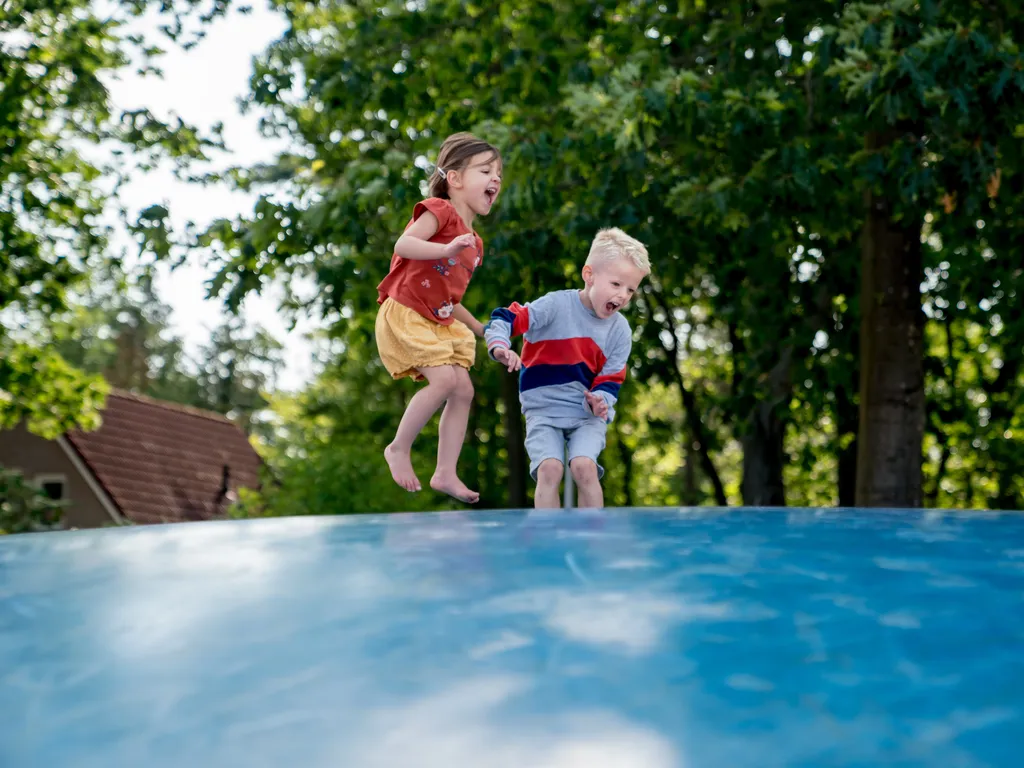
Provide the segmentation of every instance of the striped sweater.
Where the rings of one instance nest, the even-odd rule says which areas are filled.
[[[603,320],[584,305],[577,289],[553,292],[525,305],[514,303],[509,307],[495,309],[484,332],[490,357],[498,347],[510,348],[512,336],[524,335],[519,386],[522,412],[528,417],[540,417],[555,426],[569,426],[592,413],[585,397],[588,390],[600,394],[609,405],[608,422],[614,418],[614,407],[625,375],[632,342],[630,324],[620,313]]]

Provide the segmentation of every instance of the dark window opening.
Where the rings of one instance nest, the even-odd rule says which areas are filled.
[[[61,501],[64,497],[64,483],[61,481],[48,481],[41,484],[41,492],[52,501]]]

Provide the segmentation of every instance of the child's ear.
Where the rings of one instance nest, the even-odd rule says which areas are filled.
[[[585,265],[582,270],[582,276],[586,284],[589,286],[593,278],[593,268],[589,265]]]

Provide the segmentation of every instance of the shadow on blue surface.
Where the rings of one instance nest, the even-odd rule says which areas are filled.
[[[34,767],[191,766],[645,768],[693,766],[1016,765],[1024,721],[1024,517],[1013,514],[869,511],[648,509],[644,510],[454,513],[261,520],[1,537],[0,550],[0,766]]]

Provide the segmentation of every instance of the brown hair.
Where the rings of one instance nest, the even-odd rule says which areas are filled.
[[[429,183],[429,192],[430,196],[449,200],[449,188],[447,177],[449,171],[461,171],[465,169],[473,156],[486,152],[491,152],[491,163],[495,160],[500,161],[500,152],[491,144],[469,133],[461,132],[449,136],[443,143],[440,149],[437,162]]]

